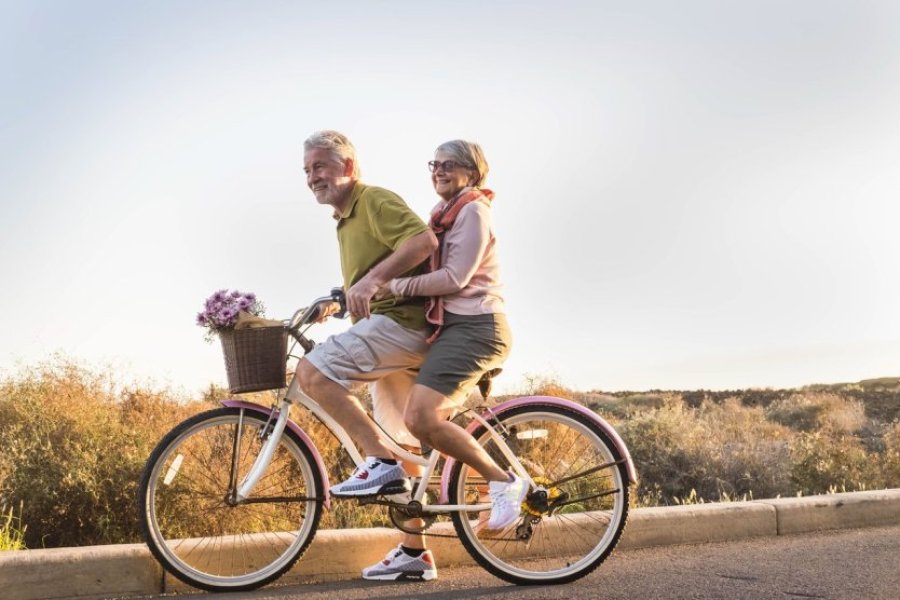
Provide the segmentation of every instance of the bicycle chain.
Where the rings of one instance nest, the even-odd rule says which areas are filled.
[[[393,526],[403,533],[427,536],[431,537],[454,538],[458,539],[458,535],[431,533],[427,533],[427,530],[431,528],[438,519],[436,514],[431,521],[422,529],[412,529],[404,527],[394,516],[394,511],[402,512],[406,505],[388,501],[374,499],[368,500],[360,498],[359,505],[377,505],[389,507],[389,514]],[[426,522],[429,520],[421,515],[417,517],[410,516],[409,518],[425,518]]]

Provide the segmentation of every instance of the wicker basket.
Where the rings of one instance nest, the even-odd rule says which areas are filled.
[[[243,393],[286,387],[287,331],[286,327],[263,327],[238,330],[226,330],[219,333],[223,350],[229,387],[231,393]]]

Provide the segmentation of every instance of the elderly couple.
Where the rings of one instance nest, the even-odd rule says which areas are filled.
[[[343,426],[363,450],[367,460],[348,479],[330,488],[333,495],[343,497],[401,493],[410,489],[407,472],[384,443],[382,430],[407,447],[419,447],[420,441],[471,466],[486,479],[493,506],[487,526],[491,529],[504,529],[517,519],[527,488],[525,482],[499,467],[465,430],[446,418],[464,400],[482,374],[504,362],[510,349],[510,334],[504,314],[491,212],[492,191],[482,188],[489,169],[480,145],[456,139],[440,145],[428,165],[434,189],[440,198],[427,225],[398,196],[388,190],[363,184],[354,146],[337,131],[318,131],[304,142],[304,167],[308,185],[318,202],[334,208],[346,303],[354,322],[350,329],[315,347],[296,367],[301,388]],[[436,575],[434,560],[421,535],[405,534],[402,543],[380,562],[362,571],[366,579],[433,579]],[[369,383],[376,426],[350,390]],[[325,309],[323,318],[340,310],[336,304]]]

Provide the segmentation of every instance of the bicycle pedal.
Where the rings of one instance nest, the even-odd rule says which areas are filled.
[[[409,504],[412,500],[412,496],[411,491],[405,490],[398,493],[394,493],[380,494],[384,501],[390,502],[395,504],[404,505]]]

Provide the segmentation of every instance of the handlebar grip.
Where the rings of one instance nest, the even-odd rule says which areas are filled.
[[[343,288],[339,287],[334,287],[331,291],[332,300],[339,303],[340,307],[340,311],[332,316],[342,319],[347,316],[347,307],[345,294]]]

